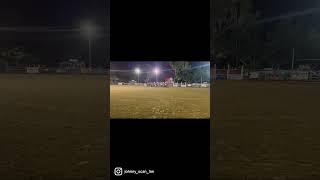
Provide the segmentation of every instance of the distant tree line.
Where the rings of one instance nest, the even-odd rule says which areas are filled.
[[[194,83],[199,82],[210,81],[210,65],[206,66],[192,67],[191,63],[188,61],[173,61],[169,63],[171,68],[174,73],[173,75],[175,83],[176,82],[181,82]]]
[[[29,64],[35,64],[39,62],[37,58],[34,57],[24,49],[22,48],[4,48],[0,49],[0,70],[4,70],[8,68],[8,66],[17,66]]]
[[[0,61],[6,65],[13,64],[11,65],[15,64],[13,65],[18,65],[21,60],[25,57],[25,53],[18,48],[14,48],[10,49],[1,49],[0,56],[1,61],[0,59]]]
[[[78,60],[87,62],[87,60],[85,56],[80,56],[78,52],[72,49],[69,50],[71,51],[64,54],[58,53],[53,49],[49,51],[53,51],[49,53],[47,52],[44,54],[46,55],[39,53],[39,47],[38,49],[33,49],[29,48],[29,49],[21,47],[12,47],[8,48],[6,47],[4,48],[0,48],[0,71],[4,71],[10,66],[24,66],[36,64],[44,65],[50,67],[58,67],[60,63],[66,61],[70,59],[78,59]],[[107,58],[100,58],[104,56],[99,55],[99,58],[95,56],[95,54],[93,55],[94,59],[93,58],[94,62],[93,67],[106,67]],[[102,51],[100,46],[99,50],[94,49],[96,54],[97,51],[99,52]],[[51,58],[50,54],[52,54]],[[45,50],[48,51],[48,49]]]
[[[261,11],[257,10],[253,0],[213,0],[211,17],[212,37],[212,45],[211,49],[212,56],[216,63],[223,65],[229,64],[235,66],[245,65],[248,69],[254,69],[258,67],[272,67],[287,66],[291,63],[293,48],[295,49],[295,56],[301,58],[320,58],[320,51],[317,50],[320,48],[320,25],[318,21],[320,13],[285,18],[274,22],[263,23],[264,17],[261,16]]]

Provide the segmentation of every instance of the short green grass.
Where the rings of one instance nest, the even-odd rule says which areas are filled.
[[[0,74],[0,140],[1,144],[0,151],[0,175],[1,179],[28,179],[33,178],[54,179],[71,178],[69,179],[85,178],[92,179],[98,177],[107,177],[108,160],[107,153],[108,148],[106,108],[106,77],[102,76],[55,75],[16,75]]]
[[[318,179],[320,175],[320,117],[319,112],[320,94],[320,83],[306,82],[268,82],[246,81],[217,81],[213,88],[214,108],[215,117],[212,119],[211,144],[211,161],[213,164],[212,169],[215,179],[283,179]]]
[[[125,118],[142,119],[149,118],[153,119],[172,118],[210,118],[210,88],[172,88],[150,87],[121,86],[111,86],[110,91],[110,110],[111,118]]]

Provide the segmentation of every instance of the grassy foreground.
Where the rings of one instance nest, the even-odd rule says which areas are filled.
[[[304,82],[268,82],[226,81],[217,81],[213,88],[214,106],[215,117],[212,122],[211,139],[211,161],[213,164],[212,169],[215,179],[300,179],[319,179],[320,175],[320,120],[319,116],[320,88],[320,83]]]
[[[105,77],[95,76],[15,75],[0,75],[0,137],[1,147],[0,174],[2,179],[68,179],[104,179],[108,173],[108,126],[105,113]],[[212,120],[211,143],[211,157],[213,176],[217,179],[316,179],[320,176],[320,131],[319,110],[320,95],[320,83],[288,82],[258,82],[236,81],[219,81],[213,87],[214,109],[215,116]],[[153,115],[157,108],[163,107],[172,107],[183,117],[193,118],[193,113],[200,117],[209,116],[209,109],[188,114],[182,113],[187,107],[180,107],[181,102],[197,102],[202,107],[209,107],[209,101],[202,101],[209,98],[209,89],[201,89],[202,93],[196,93],[191,88],[189,92],[182,88],[176,89],[156,88],[141,91],[137,89],[111,87],[111,115],[120,117],[128,115],[120,113],[124,111],[134,116],[139,116],[122,104],[127,104],[128,98],[136,99],[137,95],[144,97],[150,97],[146,103],[145,98],[139,99],[134,103],[130,103],[130,108],[139,109],[140,104],[148,117]],[[169,111],[158,112],[154,118],[173,116],[175,111]],[[162,101],[157,98],[159,93],[166,94],[167,101]],[[112,107],[114,102],[121,103]],[[169,103],[177,103],[173,106]]]
[[[110,91],[110,108],[111,118],[136,118],[140,119],[145,118],[161,118],[159,119],[168,118],[210,118],[210,88],[168,88],[146,87],[122,86],[111,86]]]
[[[1,144],[0,153],[1,158],[0,163],[0,173],[1,179],[62,179],[66,178],[75,179],[87,178],[89,179],[100,178],[105,178],[107,175],[108,156],[107,158],[108,143],[107,132],[108,131],[106,115],[105,113],[106,103],[106,77],[100,76],[44,75],[2,75],[0,77],[0,133],[1,131],[0,140]]]

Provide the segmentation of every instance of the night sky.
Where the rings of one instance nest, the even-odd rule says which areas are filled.
[[[45,1],[41,0],[30,0],[26,1],[16,0],[11,0],[6,2],[2,2],[0,9],[1,26],[79,26],[82,20],[89,19],[94,23],[101,26],[105,26],[107,19],[108,0],[89,0],[85,1],[73,0],[49,0]]]
[[[108,0],[90,0],[85,1],[73,0],[51,0],[46,1],[40,0],[32,0],[24,1],[12,0],[3,3],[0,7],[0,27],[21,30],[20,32],[10,31],[4,30],[0,31],[0,48],[22,47],[45,64],[55,65],[60,61],[66,60],[70,58],[79,58],[85,61],[88,59],[88,42],[85,34],[79,30],[85,23],[89,22],[95,25],[96,31],[92,44],[92,49],[93,63],[97,65],[105,65],[106,62],[108,41],[109,38],[107,34],[108,30],[109,11]],[[21,27],[31,27],[31,31],[43,27],[56,27],[61,30],[79,29],[73,32],[24,32]]]
[[[43,27],[56,27],[64,29],[80,28],[84,23],[89,21],[97,27],[97,32],[93,40],[92,48],[93,50],[93,63],[97,65],[105,65],[107,57],[109,54],[108,50],[109,34],[108,36],[109,29],[108,25],[109,21],[110,0],[89,0],[85,1],[73,0],[30,0],[26,1],[16,0],[10,0],[3,2],[0,7],[0,28],[30,27],[34,28]],[[82,33],[77,31],[75,32],[15,32],[1,29],[0,34],[0,48],[22,47],[32,54],[42,62],[51,65],[55,65],[59,62],[71,58],[79,58],[85,61],[88,59],[88,46],[86,36]],[[255,0],[256,8],[261,12],[262,18],[271,17],[291,12],[304,10],[309,8],[320,7],[320,3],[316,0]]]
[[[262,13],[263,18],[274,17],[272,16],[277,16],[288,13],[298,11],[302,11],[306,9],[318,7],[320,8],[320,2],[317,0],[255,0],[256,8],[256,9]]]
[[[45,1],[41,0],[30,0],[26,1],[16,0],[7,0],[2,2],[0,9],[0,25],[3,26],[66,26],[68,27],[77,26],[87,19],[100,26],[106,26],[108,18],[108,12],[110,8],[108,5],[110,0],[89,0],[85,1],[73,0],[49,0]],[[266,16],[274,16],[293,11],[297,11],[309,8],[320,7],[320,2],[316,0],[265,0],[255,0],[256,7]]]

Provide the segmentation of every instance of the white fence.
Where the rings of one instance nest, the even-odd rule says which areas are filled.
[[[310,80],[320,80],[320,72],[310,72],[309,76]]]
[[[312,80],[314,81],[319,80],[320,82],[320,71],[295,70],[282,70],[266,69],[248,72],[250,71],[246,70],[245,70],[243,66],[241,68],[235,69],[237,68],[231,68],[228,64],[227,68],[222,69],[218,69],[216,65],[215,64],[213,70],[212,68],[213,80],[242,80],[246,79],[267,80],[286,80],[305,81]]]
[[[49,73],[50,74],[97,74],[106,75],[108,74],[108,70],[105,68],[94,68],[90,69],[86,68],[82,68],[74,71],[66,70],[68,69],[54,68],[49,68],[37,66],[18,67],[14,66],[9,66],[2,72],[7,73],[28,74],[45,74]]]
[[[310,80],[314,80],[317,78],[313,78],[312,74],[314,73],[307,71],[289,70],[262,70],[260,71],[251,72],[248,74],[250,74],[248,78],[250,79],[265,80],[305,80],[305,81]]]
[[[180,87],[184,88],[191,87],[196,88],[194,87],[199,88],[203,87],[201,88],[206,88],[210,87],[210,84],[206,83],[194,83],[190,84],[184,83],[173,83],[173,87]]]
[[[244,78],[244,69],[243,65],[241,68],[231,68],[229,64],[227,67],[227,68],[222,69],[218,69],[216,65],[214,65],[213,72],[213,79],[216,80],[243,80]]]
[[[115,84],[121,86],[136,86],[153,87],[169,87],[186,88],[209,88],[210,86],[210,84],[208,83],[194,83],[190,84],[186,83],[174,83],[168,84],[164,82],[152,83],[131,83],[119,82]]]
[[[38,67],[26,67],[26,73],[31,74],[36,74],[40,73],[40,68]]]

